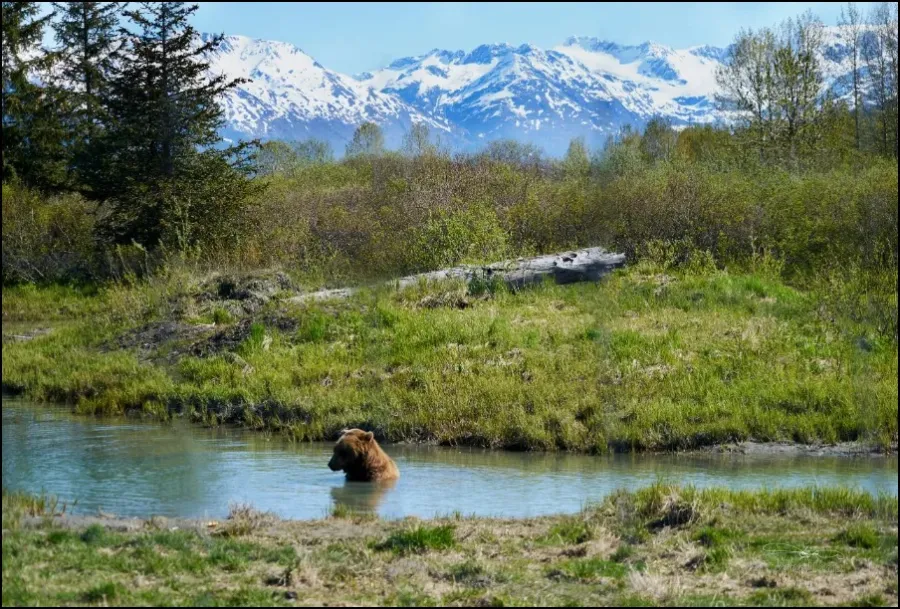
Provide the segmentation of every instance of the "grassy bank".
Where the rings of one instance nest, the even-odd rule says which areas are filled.
[[[659,485],[634,493],[620,493],[577,515],[520,521],[459,518],[389,521],[343,515],[312,522],[283,521],[245,509],[234,511],[232,519],[218,523],[179,523],[151,520],[140,525],[50,517],[51,503],[17,495],[3,495],[3,605],[283,605],[530,606],[669,605],[673,606],[798,605],[876,606],[897,604],[897,499],[835,489],[758,492],[704,491]]]
[[[406,290],[376,289],[343,301],[300,303],[290,300],[296,289],[288,279],[204,277],[177,270],[137,284],[118,284],[85,292],[70,288],[4,288],[3,326],[51,326],[53,331],[27,340],[4,340],[3,386],[39,400],[66,401],[82,412],[124,413],[131,410],[160,417],[182,412],[200,421],[278,430],[301,440],[331,439],[344,427],[372,428],[382,440],[462,444],[501,448],[592,451],[684,449],[743,439],[825,442],[860,440],[888,448],[897,442],[896,271],[878,275],[858,270],[793,287],[782,282],[775,261],[762,257],[744,271],[719,271],[702,254],[676,269],[662,253],[595,285],[545,286],[513,293],[487,285],[439,284]]]

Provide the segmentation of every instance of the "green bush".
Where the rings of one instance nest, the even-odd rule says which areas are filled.
[[[46,198],[34,191],[16,185],[2,184],[2,283],[67,281],[90,278],[95,272],[94,220],[95,206],[76,195],[59,195]]]
[[[166,259],[165,251],[187,254],[206,267],[288,268],[306,276],[310,283],[344,283],[592,245],[602,245],[626,253],[631,261],[664,254],[666,266],[688,264],[697,269],[735,264],[791,277],[817,276],[853,265],[860,273],[897,268],[898,165],[872,157],[856,165],[788,171],[752,163],[718,162],[707,147],[725,146],[719,134],[698,133],[679,141],[662,156],[641,153],[640,134],[631,134],[594,161],[592,172],[572,171],[567,162],[498,160],[488,155],[450,157],[434,154],[406,157],[394,154],[304,165],[289,173],[257,178],[266,188],[255,193],[250,204],[240,204],[243,198],[177,189],[162,210],[160,245],[110,245],[110,230],[129,219],[98,213],[103,231],[95,232],[93,206],[75,195],[44,197],[16,186],[3,185],[3,281],[54,281],[97,275],[116,277],[145,274]],[[216,206],[193,205],[194,198],[219,201]],[[131,206],[116,207],[121,217]]]

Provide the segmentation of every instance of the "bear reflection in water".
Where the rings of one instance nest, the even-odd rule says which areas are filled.
[[[397,483],[397,479],[391,479],[374,482],[365,482],[345,481],[344,485],[331,488],[331,494],[335,508],[340,508],[360,513],[375,513],[387,494]]]

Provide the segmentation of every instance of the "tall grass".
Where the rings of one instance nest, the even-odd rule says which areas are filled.
[[[699,254],[689,266],[674,269],[648,260],[599,284],[544,286],[516,293],[497,291],[474,297],[457,284],[362,292],[343,302],[295,303],[273,300],[264,311],[224,329],[210,326],[193,335],[189,296],[164,283],[106,290],[70,304],[77,312],[105,301],[104,313],[63,323],[48,334],[4,345],[3,386],[37,398],[71,403],[84,412],[122,413],[134,409],[156,414],[181,411],[207,423],[234,423],[283,432],[299,440],[325,440],[347,426],[377,429],[387,439],[527,450],[677,450],[746,439],[824,442],[863,440],[889,449],[897,439],[896,340],[874,320],[822,298],[820,291],[795,289],[776,277],[708,269],[709,261]],[[149,349],[109,348],[134,331],[175,320],[177,332]],[[190,346],[208,334],[243,329],[248,333],[233,346],[240,358]],[[36,304],[20,301],[44,297],[41,289],[6,289],[3,310],[34,311]],[[467,307],[453,305],[466,297]]]

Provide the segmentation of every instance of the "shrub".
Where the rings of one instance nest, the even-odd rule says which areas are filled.
[[[94,239],[93,235],[95,206],[76,195],[63,195],[44,197],[36,192],[17,185],[2,184],[2,283],[67,281],[90,278],[94,273]]]

